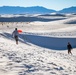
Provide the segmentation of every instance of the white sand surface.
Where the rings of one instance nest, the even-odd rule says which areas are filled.
[[[63,20],[61,20],[45,22],[36,21],[32,22],[1,22],[0,25],[0,75],[76,75],[76,24],[70,24],[69,25],[71,19],[72,22],[72,18],[74,22],[76,18],[72,16],[71,18],[68,17],[69,21],[67,19]],[[12,36],[12,33],[13,31],[16,27],[22,30],[22,33],[19,34],[19,43],[17,46],[14,39]],[[73,47],[72,52],[73,55],[67,53],[67,43],[70,42],[72,46]],[[69,23],[67,24],[66,25],[65,21],[68,21]]]

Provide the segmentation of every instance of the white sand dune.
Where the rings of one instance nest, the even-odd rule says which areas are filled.
[[[52,21],[46,22],[42,22],[38,21],[27,23],[29,22],[1,22],[0,25],[0,75],[76,75],[76,25],[74,24],[70,25],[70,24],[66,24],[61,20],[57,20],[57,21],[50,22]],[[17,29],[22,29],[23,32],[19,34],[19,44],[17,45],[16,46],[15,41],[11,34],[15,27],[19,28]],[[72,51],[73,55],[68,55],[67,50],[67,43],[69,42],[71,43],[73,48]],[[73,21],[74,20],[76,19],[74,16],[74,18],[72,17]],[[65,19],[66,22],[68,22],[68,21],[69,20]],[[69,22],[70,23],[71,19],[69,18],[70,19]]]
[[[68,19],[68,17],[65,19],[59,21],[60,23],[65,24],[76,24],[76,16],[72,17],[74,16],[70,17]],[[56,22],[58,22],[57,20]]]
[[[72,18],[71,18],[64,21],[64,23],[69,24],[76,24],[76,17]]]

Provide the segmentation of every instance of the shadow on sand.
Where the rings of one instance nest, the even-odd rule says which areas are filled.
[[[76,46],[76,38],[64,38],[56,37],[52,37],[40,36],[35,34],[23,33],[25,34],[20,34],[19,37],[19,41],[25,44],[31,45],[29,43],[35,44],[35,45],[46,48],[56,50],[66,50],[67,48],[67,44],[69,41],[74,49]],[[12,39],[13,41],[13,36],[12,38],[11,34],[7,33],[5,33],[2,35],[8,39]]]
[[[44,36],[32,35],[26,35],[27,39],[28,37],[29,42],[42,47],[51,49],[56,50],[66,50],[67,48],[67,43],[70,42],[72,44],[73,48],[76,47],[76,41],[75,43],[76,39],[76,38],[67,38],[53,37],[48,37]]]
[[[2,35],[0,32],[0,35],[7,39],[14,41],[15,40],[13,36],[12,35],[12,34],[4,32]],[[19,42],[29,45],[31,44],[27,43],[27,39],[26,41],[23,35],[22,35],[20,36],[19,37]]]
[[[35,17],[26,17],[22,16],[20,17],[12,17],[8,18],[0,17],[0,22],[28,22],[39,21],[46,22],[53,21],[67,19],[63,17],[64,18],[48,18],[50,19],[45,18]]]

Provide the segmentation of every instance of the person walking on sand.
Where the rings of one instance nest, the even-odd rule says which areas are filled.
[[[19,34],[17,29],[16,27],[12,34],[12,35],[15,39],[17,45],[18,43],[18,36]]]
[[[69,52],[67,53],[72,55],[71,48],[72,50],[72,47],[69,41],[67,47],[68,51]]]

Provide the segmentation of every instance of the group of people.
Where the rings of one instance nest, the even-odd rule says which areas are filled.
[[[17,29],[16,27],[12,34],[12,35],[15,39],[17,45],[18,43],[18,37],[19,33]],[[72,51],[72,47],[69,41],[67,45],[68,53],[68,54],[72,54],[71,49]]]

